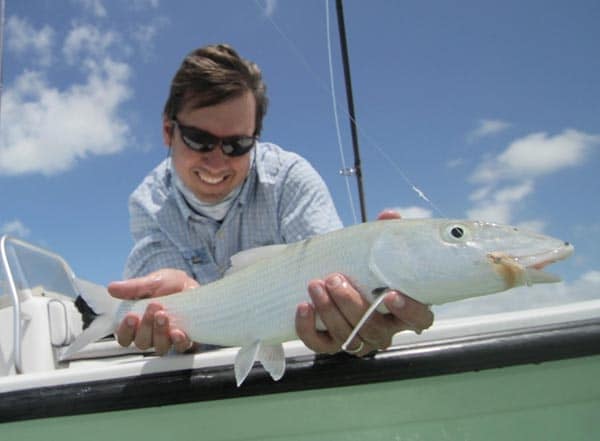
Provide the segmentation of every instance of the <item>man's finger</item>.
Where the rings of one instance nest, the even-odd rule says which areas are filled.
[[[113,297],[130,300],[149,297],[153,296],[156,289],[156,282],[155,277],[151,274],[145,276],[121,281],[111,282],[107,288],[109,292]]]
[[[125,316],[118,328],[116,334],[118,343],[122,346],[127,347],[134,341],[136,330],[138,326],[139,322],[139,318],[134,314],[130,313]]]
[[[172,329],[169,332],[170,339],[173,343],[174,347],[177,352],[181,353],[185,352],[191,348],[193,344],[192,340],[188,338],[186,334],[182,330],[170,328]]]
[[[389,311],[406,325],[407,329],[411,329],[419,333],[428,328],[433,324],[434,316],[428,306],[418,302],[411,298],[398,292],[394,291],[387,294],[384,302]]]
[[[143,350],[148,349],[153,346],[154,317],[155,313],[163,309],[162,306],[156,303],[150,303],[147,308],[138,327],[134,341],[137,347]]]
[[[309,294],[313,303],[316,312],[326,327],[329,334],[337,344],[337,351],[352,330],[351,326],[342,314],[335,302],[330,295],[331,290],[336,289],[347,289],[347,282],[339,275],[337,274],[328,278],[328,282],[318,281],[313,281],[309,283]]]
[[[341,314],[348,323],[352,330],[363,317],[370,305],[353,285],[343,276],[335,274],[327,278],[326,283],[328,293],[337,306]],[[359,353],[367,353],[376,348],[383,348],[388,346],[391,340],[391,335],[397,330],[389,328],[389,324],[382,314],[374,312],[363,326],[359,330],[359,336],[368,347],[366,351],[360,350]],[[360,341],[350,346],[354,348],[360,347]]]
[[[400,213],[394,210],[388,209],[386,209],[379,213],[377,217],[377,220],[379,220],[400,219],[401,217]]]
[[[169,334],[169,319],[165,311],[160,310],[156,312],[154,316],[154,326],[152,339],[155,350],[158,355],[163,355],[167,353],[171,347],[171,340]]]
[[[295,325],[296,327],[296,332],[298,336],[308,348],[318,353],[329,353],[333,354],[339,350],[339,344],[336,343],[327,332],[318,331],[316,328],[316,317],[313,305],[309,303],[303,303],[297,306]]]
[[[172,294],[199,286],[197,281],[181,270],[170,268],[166,268],[151,273],[145,276],[121,281],[111,282],[108,286],[108,290],[111,295],[118,298],[127,299],[134,299],[163,296]]]

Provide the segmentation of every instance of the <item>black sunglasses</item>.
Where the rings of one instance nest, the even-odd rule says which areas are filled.
[[[216,136],[210,133],[195,127],[185,126],[181,124],[173,118],[172,123],[179,128],[182,140],[186,146],[192,150],[199,152],[210,152],[220,145],[222,151],[225,155],[232,156],[241,156],[247,153],[254,147],[256,140],[256,136],[237,136],[222,138]]]

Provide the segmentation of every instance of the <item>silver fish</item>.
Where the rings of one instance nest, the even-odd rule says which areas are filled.
[[[503,291],[517,286],[561,281],[558,277],[543,271],[545,266],[568,257],[573,253],[573,246],[563,241],[510,226],[476,221],[439,219],[405,220],[397,219],[360,224],[291,244],[276,245],[247,250],[233,256],[231,269],[221,280],[160,299],[172,322],[185,331],[193,340],[216,345],[240,347],[234,366],[238,387],[243,382],[255,361],[259,360],[275,380],[281,379],[286,369],[282,342],[296,339],[295,316],[297,305],[308,300],[307,285],[310,280],[335,272],[346,274],[369,302],[374,302],[382,287],[397,290],[425,304],[439,304]],[[132,301],[121,301],[108,296],[105,290],[101,298],[87,299],[100,315],[65,351],[63,358],[67,358],[91,342],[114,331],[125,315],[131,311],[142,315],[149,302],[157,302],[157,298]],[[377,310],[387,312],[382,304]]]

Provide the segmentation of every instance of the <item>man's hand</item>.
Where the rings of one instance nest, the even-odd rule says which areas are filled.
[[[127,314],[117,330],[117,341],[123,346],[128,346],[133,342],[139,348],[143,350],[154,347],[157,354],[163,355],[173,346],[177,352],[184,352],[192,347],[193,343],[182,330],[170,326],[168,316],[159,302],[151,302],[141,319],[135,314],[131,313]],[[113,297],[129,300],[158,297],[176,293],[199,286],[196,280],[190,277],[184,271],[173,269],[162,269],[142,277],[112,283],[108,285],[108,290]]]
[[[312,303],[303,303],[298,306],[296,318],[296,330],[298,335],[309,348],[319,353],[338,353],[342,345],[370,305],[343,274],[331,274],[324,280],[314,280],[310,282],[308,288]],[[375,312],[362,328],[357,336],[350,344],[348,351],[359,356],[363,356],[377,349],[387,348],[391,343],[393,335],[404,330],[419,332],[430,327],[433,322],[433,315],[428,307],[398,292],[393,291],[386,294],[384,302],[391,314],[383,314]],[[397,219],[401,216],[395,211],[384,211],[378,215],[378,220]],[[328,331],[320,331],[316,329],[316,318],[318,314]]]

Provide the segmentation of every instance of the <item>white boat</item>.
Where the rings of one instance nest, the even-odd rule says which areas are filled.
[[[599,430],[600,392],[600,300],[515,312],[472,317],[437,320],[433,327],[422,334],[398,333],[389,349],[363,359],[343,355],[317,356],[298,341],[284,344],[288,367],[283,380],[275,382],[257,365],[240,388],[235,387],[233,364],[236,348],[225,348],[202,353],[162,357],[119,346],[111,337],[89,346],[71,360],[61,360],[61,353],[80,331],[85,318],[75,305],[76,298],[88,282],[79,280],[66,261],[56,254],[5,235],[1,240],[3,274],[0,279],[0,420],[0,441],[36,439],[73,439],[84,435],[85,440],[129,436],[139,439],[209,439],[214,440],[259,439],[324,439],[545,439],[596,439]]]

